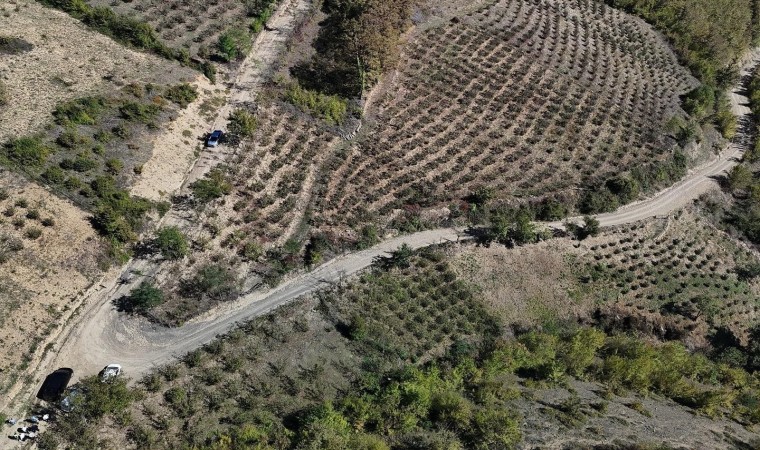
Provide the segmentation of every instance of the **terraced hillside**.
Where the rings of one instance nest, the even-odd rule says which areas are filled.
[[[697,348],[707,348],[722,336],[730,336],[746,345],[751,330],[760,319],[759,286],[754,270],[758,265],[757,255],[711,225],[695,211],[685,211],[667,219],[655,219],[611,230],[578,243],[564,238],[514,250],[496,247],[469,249],[458,256],[457,270],[468,280],[481,285],[485,300],[501,313],[506,322],[529,326],[573,319],[597,321],[601,326],[636,330],[668,339],[680,339]]]
[[[372,218],[381,222],[406,211],[456,205],[480,186],[491,187],[501,200],[519,201],[558,197],[572,203],[579,197],[577,189],[596,186],[616,175],[630,173],[643,184],[656,185],[682,176],[686,162],[677,152],[677,144],[663,129],[672,116],[684,116],[678,97],[698,85],[656,32],[640,20],[592,0],[501,0],[470,14],[420,33],[407,46],[398,70],[379,88],[368,112],[370,127],[347,154],[338,155],[317,190],[315,210],[319,227],[340,227]]]

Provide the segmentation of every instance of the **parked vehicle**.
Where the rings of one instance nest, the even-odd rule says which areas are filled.
[[[219,144],[223,136],[223,132],[220,130],[214,130],[209,136],[206,142],[207,147],[217,147]]]
[[[122,370],[122,366],[114,363],[115,364],[110,364],[105,367],[100,373],[100,377],[103,382],[107,381],[112,378],[114,378],[120,375]]]
[[[73,370],[69,368],[61,368],[48,375],[46,378],[37,394],[37,398],[49,402],[57,402],[65,391],[73,375]]]

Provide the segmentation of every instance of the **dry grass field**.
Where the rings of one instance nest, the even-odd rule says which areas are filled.
[[[4,142],[11,136],[39,131],[44,125],[52,120],[51,113],[56,105],[66,100],[113,91],[129,83],[175,83],[181,80],[193,80],[196,75],[189,69],[155,56],[130,50],[108,38],[89,29],[65,13],[41,6],[38,2],[31,0],[12,0],[0,4],[0,35],[20,38],[34,46],[30,51],[13,54],[0,54],[0,80],[8,89],[9,105],[0,109],[0,142]]]
[[[478,284],[482,289],[483,298],[509,323],[532,326],[572,319],[589,320],[594,316],[602,325],[628,328],[669,339],[682,339],[699,349],[708,346],[707,338],[719,330],[728,330],[742,342],[746,343],[747,333],[760,316],[760,285],[757,280],[742,276],[742,269],[758,263],[758,256],[710,224],[697,213],[686,211],[667,219],[655,219],[635,225],[614,229],[580,242],[563,239],[555,239],[532,246],[510,250],[500,246],[470,248],[459,254],[454,265],[465,280]]]
[[[644,22],[592,0],[503,0],[413,36],[404,49],[399,69],[378,86],[366,114],[366,125],[352,149],[331,159],[315,190],[314,218],[317,226],[326,229],[374,220],[383,225],[399,215],[448,206],[457,209],[461,200],[481,186],[491,187],[500,199],[513,202],[557,197],[573,204],[578,188],[589,187],[634,168],[661,167],[669,163],[675,143],[662,129],[672,116],[683,116],[679,97],[697,84],[660,37]]]
[[[104,251],[84,212],[34,184],[21,180],[5,171],[0,171],[0,365],[0,391],[4,394],[35,353],[40,351],[39,342],[63,325],[65,318],[75,310],[83,292],[97,279],[101,271],[99,267]]]

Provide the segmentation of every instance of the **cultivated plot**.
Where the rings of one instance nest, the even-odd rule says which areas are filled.
[[[571,203],[578,197],[577,189],[596,185],[615,175],[633,170],[652,171],[654,180],[667,181],[675,143],[662,129],[671,117],[684,115],[678,98],[697,84],[658,35],[645,23],[595,1],[503,0],[435,28],[423,32],[407,45],[399,68],[380,89],[369,109],[367,133],[347,154],[338,155],[319,187],[315,202],[316,224],[327,227],[369,220],[387,221],[403,212],[445,207],[458,210],[460,201],[481,186],[491,187],[503,201],[525,201],[558,196]]]

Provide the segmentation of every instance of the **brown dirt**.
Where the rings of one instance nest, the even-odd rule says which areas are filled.
[[[480,286],[483,300],[495,310],[505,322],[526,325],[540,324],[542,320],[548,320],[559,317],[585,316],[592,305],[587,302],[574,302],[567,292],[573,284],[572,273],[567,264],[566,255],[572,252],[572,245],[566,240],[552,240],[533,246],[512,250],[499,245],[488,247],[465,247],[452,263],[461,277]]]
[[[141,174],[131,189],[131,194],[153,200],[167,200],[171,194],[181,187],[187,173],[194,161],[199,150],[203,145],[205,134],[210,131],[209,122],[203,113],[203,105],[215,95],[220,95],[221,88],[210,84],[204,76],[198,76],[192,84],[197,88],[199,94],[197,99],[180,113],[178,117],[164,128],[161,133],[156,135],[152,143],[152,157],[143,165]]]
[[[4,316],[0,324],[0,389],[5,392],[20,370],[32,346],[36,347],[35,357],[43,350],[44,344],[37,345],[38,340],[43,339],[54,333],[79,304],[82,292],[97,279],[100,272],[97,259],[102,251],[98,240],[84,213],[71,203],[64,201],[38,186],[22,180],[4,171],[0,171],[0,186],[10,194],[6,200],[0,201],[0,236],[9,236],[22,242],[23,250],[13,253],[9,260],[0,266],[0,315]],[[38,220],[26,219],[22,228],[12,222],[24,217],[31,210],[39,211],[42,219],[51,217],[56,221],[53,226],[43,227]],[[14,215],[10,218],[5,212],[22,198],[29,202],[26,208],[16,206]],[[35,241],[24,236],[27,231],[34,228],[42,230],[41,236]],[[8,286],[16,288],[6,290]]]
[[[45,7],[32,0],[15,0],[3,4],[0,14],[0,29],[4,35],[20,38],[34,45],[31,51],[13,55],[0,55],[0,78],[7,85],[11,107],[0,109],[0,142],[19,134],[24,135],[40,130],[43,125],[51,120],[51,113],[55,105],[65,100],[112,90],[131,82],[167,83],[193,79],[196,75],[193,71],[158,57],[128,49],[105,36],[90,30],[67,14]]]

